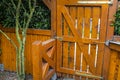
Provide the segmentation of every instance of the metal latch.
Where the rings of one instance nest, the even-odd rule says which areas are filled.
[[[106,46],[109,46],[110,39],[109,41],[108,39],[105,43]]]
[[[54,38],[60,41],[63,41],[63,37],[61,37],[55,36]]]

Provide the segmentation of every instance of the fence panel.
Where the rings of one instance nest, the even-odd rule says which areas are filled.
[[[25,47],[25,69],[26,73],[31,73],[32,75],[32,56],[31,51],[32,53],[32,43],[37,40],[39,40],[44,41],[50,39],[51,35],[51,31],[49,30],[40,30],[28,29],[27,33],[27,37]],[[14,71],[16,70],[16,55],[15,51],[16,53],[15,49],[9,41],[8,41],[2,34],[0,38],[1,38],[0,42],[1,40],[1,44],[2,54],[0,55],[1,61],[1,63],[5,65],[4,66],[5,70]],[[16,37],[14,29],[8,28],[10,29],[4,28],[6,29],[0,28],[14,41],[17,45]]]
[[[111,51],[110,52],[110,63],[109,67],[108,80],[120,80],[120,42],[113,42],[114,41],[110,42],[109,47]],[[115,41],[118,40],[116,41],[120,41],[120,36],[119,38],[115,38]]]

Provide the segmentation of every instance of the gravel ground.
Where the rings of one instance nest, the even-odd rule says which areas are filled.
[[[0,71],[0,80],[17,80],[17,77],[16,72],[4,71]],[[33,80],[31,75],[26,75],[26,80]]]

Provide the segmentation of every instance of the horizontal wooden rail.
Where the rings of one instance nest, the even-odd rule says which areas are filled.
[[[50,39],[48,40],[43,42],[39,41],[35,41],[32,45],[33,45],[32,48],[32,56],[33,70],[33,79],[36,80],[50,80],[50,79],[55,72],[55,56],[54,58],[55,54],[55,47],[56,43],[55,45],[55,39]]]
[[[31,28],[27,29],[27,34],[38,35],[46,35],[50,36],[51,34],[51,30],[47,30],[37,29],[29,29]],[[5,32],[14,33],[15,33],[15,28],[4,28],[1,26],[0,25],[0,29]]]

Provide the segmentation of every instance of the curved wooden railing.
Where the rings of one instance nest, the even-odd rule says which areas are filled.
[[[110,51],[111,55],[110,53],[111,58],[110,56],[110,62],[109,73],[108,80],[120,80],[120,42],[118,42],[110,41],[109,44]]]
[[[55,50],[56,44],[55,43],[55,39],[50,39],[48,40],[43,42],[39,41],[35,41],[32,45],[32,56],[33,70],[33,79],[36,80],[50,80],[51,76],[52,77],[55,72],[55,56],[54,58],[55,54]]]

